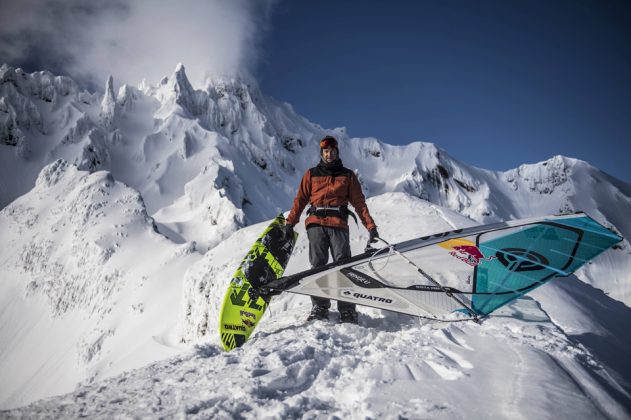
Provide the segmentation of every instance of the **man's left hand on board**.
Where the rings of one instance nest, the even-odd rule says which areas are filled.
[[[292,224],[286,224],[283,228],[283,233],[285,238],[289,238],[293,237],[294,231],[294,225]]]

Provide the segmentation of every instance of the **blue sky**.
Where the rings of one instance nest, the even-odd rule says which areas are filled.
[[[275,5],[261,49],[257,75],[264,93],[292,104],[298,113],[328,128],[345,126],[352,137],[374,136],[390,144],[403,144],[419,140],[436,143],[454,157],[475,166],[496,170],[506,170],[524,163],[534,163],[558,154],[582,159],[627,182],[631,181],[631,9],[630,2],[611,1],[294,1],[284,0]]]
[[[193,83],[200,88],[205,75],[247,71],[255,75],[264,93],[293,105],[297,112],[327,128],[346,126],[351,137],[374,136],[393,145],[420,140],[436,143],[454,157],[472,165],[495,170],[507,170],[523,163],[535,163],[559,154],[582,159],[619,178],[631,183],[631,22],[631,0],[316,0],[190,0],[181,4],[173,1],[81,0],[0,0],[0,62],[22,67],[27,71],[48,70],[70,76],[91,90],[102,89],[111,73],[117,87],[124,83],[135,85],[146,78],[151,84],[172,73],[178,62],[183,62]]]

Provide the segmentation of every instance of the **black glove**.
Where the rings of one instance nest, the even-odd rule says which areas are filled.
[[[292,224],[286,224],[283,228],[284,239],[285,238],[292,238],[294,234],[294,225]]]
[[[376,242],[376,239],[379,238],[379,234],[376,227],[369,231],[369,236],[368,243],[372,243]]]

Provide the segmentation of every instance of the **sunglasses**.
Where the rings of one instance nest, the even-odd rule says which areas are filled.
[[[336,139],[331,137],[326,137],[320,141],[320,147],[321,149],[332,148],[338,148],[338,144]]]

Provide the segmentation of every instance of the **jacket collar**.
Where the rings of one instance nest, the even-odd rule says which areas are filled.
[[[344,167],[342,161],[338,157],[335,161],[328,163],[321,159],[317,166],[324,172],[328,175],[339,175]]]

